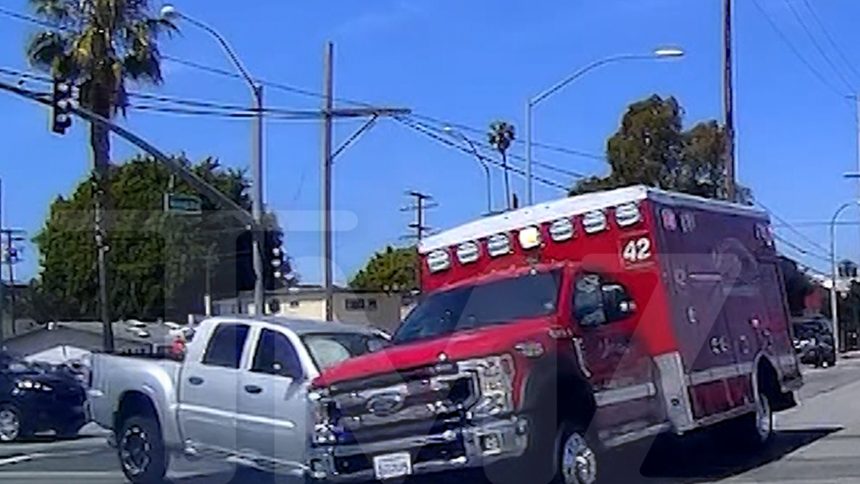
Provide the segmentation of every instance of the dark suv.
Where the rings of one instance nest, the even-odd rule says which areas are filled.
[[[834,346],[834,340],[830,321],[823,318],[804,318],[792,320],[794,346],[801,363],[814,365],[816,367],[826,367],[833,366],[836,362],[836,356]]]

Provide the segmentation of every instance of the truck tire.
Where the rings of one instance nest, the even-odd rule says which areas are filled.
[[[726,444],[739,447],[745,450],[758,450],[768,445],[773,437],[774,430],[773,421],[773,413],[768,396],[758,391],[756,397],[755,411],[742,416],[729,423],[723,438]]]
[[[134,484],[160,484],[164,482],[168,464],[168,458],[158,422],[154,417],[144,416],[133,416],[123,421],[117,437],[117,447],[121,468],[127,479]]]
[[[557,432],[555,455],[553,484],[594,484],[598,478],[597,458],[586,433],[577,426],[570,423],[563,423]]]

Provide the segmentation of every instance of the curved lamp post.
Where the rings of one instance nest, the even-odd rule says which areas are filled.
[[[616,55],[597,60],[587,65],[538,94],[528,99],[526,107],[526,200],[529,205],[533,203],[532,170],[532,111],[535,106],[542,101],[592,70],[607,64],[631,60],[654,60],[683,57],[685,52],[680,48],[674,47],[657,48],[649,54],[624,54]]]
[[[474,143],[460,131],[449,125],[443,127],[444,131],[453,137],[462,140],[468,145],[471,152],[484,171],[486,180],[486,190],[487,216],[493,213],[492,205],[491,184],[491,175],[489,166],[486,162],[483,157],[478,151]]]
[[[206,32],[216,39],[227,55],[231,62],[250,88],[253,98],[253,106],[254,120],[253,131],[251,172],[253,189],[252,194],[252,217],[255,225],[252,229],[252,256],[255,279],[254,290],[254,301],[255,313],[259,315],[265,314],[264,301],[264,286],[262,242],[263,170],[263,90],[262,85],[255,81],[224,37],[213,28],[206,24],[180,11],[175,6],[167,4],[162,7],[161,12],[162,17],[168,19],[182,19]]]
[[[832,278],[830,292],[830,298],[831,312],[833,319],[834,351],[837,356],[839,352],[840,335],[839,330],[838,299],[838,292],[836,287],[838,276],[835,248],[835,235],[836,223],[839,216],[845,209],[855,205],[860,205],[860,199],[855,201],[847,202],[841,205],[834,214],[830,222],[830,251],[831,273]]]

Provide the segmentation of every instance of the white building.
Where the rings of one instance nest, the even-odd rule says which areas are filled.
[[[395,293],[356,291],[335,287],[332,312],[335,320],[347,323],[366,324],[392,333],[400,323],[404,302],[403,295]],[[318,286],[299,286],[267,292],[265,296],[265,314],[288,316],[299,318],[324,320],[326,312],[325,290]],[[237,297],[214,300],[212,306],[213,315],[244,314],[255,314],[252,291],[244,291]]]

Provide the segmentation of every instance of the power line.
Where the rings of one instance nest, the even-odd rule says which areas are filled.
[[[803,0],[806,7],[811,14],[812,18],[824,34],[830,44],[842,60],[857,78],[860,78],[860,72],[846,56],[843,49],[839,45],[829,31],[812,5],[808,0]]]
[[[779,241],[783,244],[791,248],[802,255],[812,257],[827,263],[830,264],[830,258],[825,255],[822,255],[816,252],[813,252],[803,248],[796,244],[780,236],[775,234],[774,238]]]
[[[794,6],[790,0],[784,0],[784,1],[807,35],[815,48],[821,55],[826,62],[848,88],[850,92],[854,92],[855,89],[834,62],[812,33],[806,22]]]
[[[212,74],[234,79],[242,79],[239,74],[219,68],[165,54],[161,54],[161,59]],[[267,87],[282,91],[321,99],[324,95],[319,92],[269,80],[255,79],[255,81]],[[537,142],[532,142],[534,146],[562,154],[593,159],[603,161],[607,160],[603,156],[579,150]],[[0,13],[19,20],[45,27],[63,31],[69,31],[67,27],[42,20],[35,17],[18,13],[4,9],[0,9]],[[462,130],[484,134],[484,130],[427,116],[412,114],[425,120],[445,125],[455,126]],[[576,177],[585,177],[584,174],[546,163],[536,162],[534,164],[553,171]],[[160,110],[150,106],[141,108],[144,110],[169,112],[173,114],[192,115],[217,115],[204,112],[196,112],[192,113],[187,110],[168,109]],[[376,107],[369,103],[343,98],[334,98],[335,101],[362,107]],[[516,155],[510,157],[524,161],[523,157]],[[513,143],[522,144],[523,140],[516,139]],[[47,82],[51,78],[41,78]],[[193,106],[197,107],[213,107],[211,106]],[[231,115],[226,117],[236,117]]]
[[[808,69],[820,82],[826,86],[840,98],[845,99],[846,93],[842,92],[827,80],[827,78],[810,63],[800,52],[795,45],[791,42],[789,38],[779,27],[773,19],[761,5],[758,0],[752,0],[753,4],[764,17],[771,27],[790,50]]]
[[[548,163],[536,160],[533,160],[533,165],[540,167],[575,178],[584,178],[587,176],[580,172],[564,168]],[[481,146],[484,150],[496,151],[495,148],[490,145],[488,141],[484,141],[473,138],[470,138],[464,135],[464,137],[475,144]],[[413,121],[417,124],[428,130],[434,131],[441,136],[445,132],[444,127],[438,127],[429,125],[420,121]],[[515,159],[521,161],[525,161],[523,156],[515,154],[508,154],[509,158]]]
[[[432,131],[414,121],[402,116],[398,116],[393,118],[405,126],[448,146],[458,150],[471,156],[475,155],[466,148],[456,143],[451,140]],[[545,185],[565,191],[569,190],[569,187],[549,179],[537,176],[534,180]],[[479,155],[483,160],[496,167],[503,168],[501,162],[485,156]],[[524,170],[509,165],[508,170],[520,175],[525,175]]]
[[[761,202],[757,200],[756,203],[775,219],[800,237],[805,240],[812,246],[826,254],[829,254],[829,250],[818,243],[818,242],[799,230],[786,220],[771,210]]]
[[[602,155],[565,147],[537,142],[533,142],[532,146],[572,156],[594,159],[600,161],[606,161],[606,157]],[[481,135],[485,135],[486,131],[478,128],[454,122],[451,122],[425,115],[417,114],[412,114],[414,118],[442,125],[443,126],[447,125],[456,128],[461,131],[466,131]],[[525,141],[518,138],[514,140],[514,144],[524,144]]]

